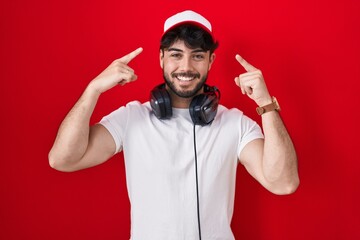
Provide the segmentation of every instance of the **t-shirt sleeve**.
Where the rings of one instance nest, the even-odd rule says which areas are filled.
[[[238,147],[237,153],[238,155],[236,156],[240,156],[240,154],[244,147],[250,142],[256,139],[261,139],[265,138],[260,127],[256,122],[245,115],[244,114],[241,118],[241,125],[240,123],[241,129],[240,133],[241,131]]]
[[[128,119],[128,110],[127,108],[123,106],[109,114],[109,115],[103,117],[99,123],[100,124],[102,125],[109,131],[113,138],[115,142],[116,146],[115,154],[121,151],[122,149],[125,132]]]

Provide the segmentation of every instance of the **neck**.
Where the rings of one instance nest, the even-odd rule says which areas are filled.
[[[176,94],[167,87],[168,89],[169,94],[171,99],[172,107],[177,108],[189,108],[190,104],[194,97],[194,96],[192,97],[184,98],[186,97],[181,97]],[[197,93],[195,96],[197,95],[203,93],[203,88],[201,88]]]
[[[173,93],[170,93],[170,95],[172,103],[172,107],[177,108],[189,108],[192,98],[193,97],[189,98],[186,98],[180,97]]]

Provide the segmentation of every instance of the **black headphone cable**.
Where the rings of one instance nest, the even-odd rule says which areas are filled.
[[[201,240],[201,232],[200,215],[200,211],[199,196],[199,192],[198,175],[198,169],[197,158],[196,141],[196,134],[195,127],[196,125],[194,123],[193,127],[194,145],[195,163],[195,168],[196,184],[196,188],[197,206],[197,216],[198,224],[199,240]]]

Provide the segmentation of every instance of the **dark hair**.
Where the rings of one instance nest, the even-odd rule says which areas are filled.
[[[194,49],[197,48],[201,48],[202,50],[209,51],[213,53],[218,46],[218,42],[214,42],[213,38],[208,32],[201,28],[193,25],[185,24],[170,30],[161,38],[160,44],[160,48],[163,52],[167,48],[168,48],[174,43],[178,40],[183,40],[188,48]]]

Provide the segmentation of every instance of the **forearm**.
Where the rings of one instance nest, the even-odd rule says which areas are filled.
[[[279,193],[290,193],[296,190],[299,182],[296,151],[295,150],[291,139],[288,133],[278,112],[272,111],[262,115],[262,124],[265,137],[263,160],[263,173],[265,178],[275,191]]]
[[[93,112],[100,94],[89,84],[88,86],[80,98],[65,118],[61,124],[53,146],[49,154],[49,161],[51,166],[57,169],[60,169],[69,165],[74,164],[80,160],[86,151],[88,143],[90,127],[89,125],[91,116]]]

